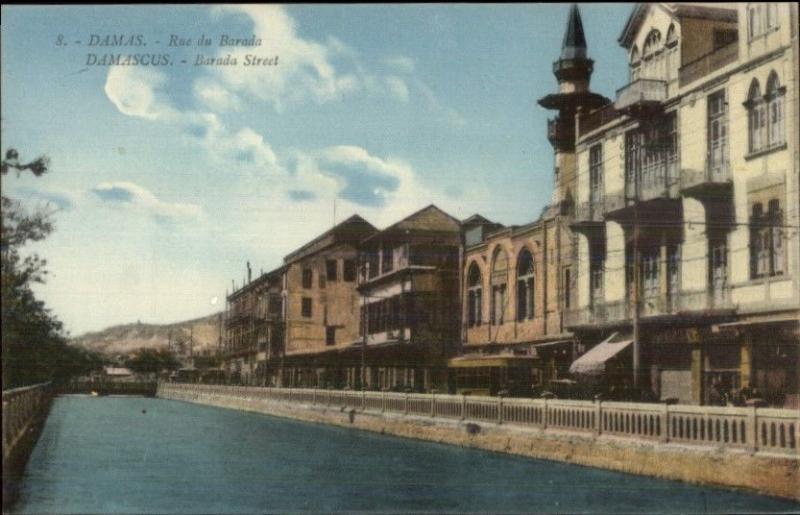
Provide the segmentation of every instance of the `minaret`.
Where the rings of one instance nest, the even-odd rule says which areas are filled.
[[[561,214],[569,214],[574,197],[576,164],[575,146],[576,138],[576,116],[579,111],[587,112],[610,103],[609,99],[589,91],[589,87],[594,61],[587,57],[587,45],[579,10],[575,3],[570,9],[560,57],[553,65],[553,72],[559,84],[559,92],[539,99],[538,103],[544,108],[558,110],[558,115],[553,119],[548,120],[548,138],[554,148],[555,155],[554,188],[552,203]]]

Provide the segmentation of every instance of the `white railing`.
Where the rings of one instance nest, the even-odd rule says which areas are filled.
[[[548,399],[530,399],[413,393],[371,392],[298,388],[271,388],[172,383],[161,383],[158,395],[181,400],[194,401],[235,399],[240,400],[265,400],[378,413],[387,413],[512,425],[556,432],[562,431],[611,436],[643,441],[672,442],[683,444],[797,455],[800,438],[800,412],[786,409],[699,406]]]

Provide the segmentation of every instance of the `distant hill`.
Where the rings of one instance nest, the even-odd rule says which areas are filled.
[[[220,332],[221,313],[216,313],[208,316],[186,321],[160,325],[156,324],[135,323],[113,326],[97,332],[87,333],[71,339],[70,343],[108,356],[127,355],[141,348],[166,349],[171,338],[174,351],[180,354],[188,354],[190,335],[193,342],[193,352],[195,356],[211,354],[217,349]]]

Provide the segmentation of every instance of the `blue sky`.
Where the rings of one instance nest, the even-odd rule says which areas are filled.
[[[551,196],[553,155],[545,133],[548,114],[535,100],[557,89],[551,66],[558,56],[569,4],[507,5],[435,5],[151,6],[2,6],[2,148],[17,147],[23,159],[48,154],[53,168],[46,177],[3,177],[3,191],[34,206],[48,204],[55,212],[56,233],[31,248],[47,258],[51,278],[37,290],[73,335],[135,320],[160,323],[200,316],[222,309],[232,279],[240,286],[248,259],[256,272],[278,266],[284,255],[355,212],[381,228],[432,202],[461,219],[477,212],[507,225],[533,221]],[[624,51],[615,43],[633,4],[581,4],[590,57],[596,60],[592,89],[611,98],[627,75]],[[169,66],[87,66],[88,53],[170,54]],[[147,47],[103,48],[87,46],[92,34],[141,34]],[[213,47],[167,47],[171,34],[195,40],[203,34],[213,39]],[[217,46],[222,33],[237,38],[259,37],[263,44],[254,48]],[[198,53],[212,57],[237,56],[239,66],[193,66]],[[246,53],[278,58],[278,65],[254,68],[240,65]],[[56,45],[60,34],[67,46]]]

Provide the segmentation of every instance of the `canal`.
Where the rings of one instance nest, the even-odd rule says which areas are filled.
[[[736,491],[695,486],[594,469],[392,437],[343,428],[310,424],[255,414],[153,398],[64,396],[57,398],[27,468],[15,513],[219,513],[385,511],[402,512],[707,512],[726,513],[799,511],[800,504]]]

